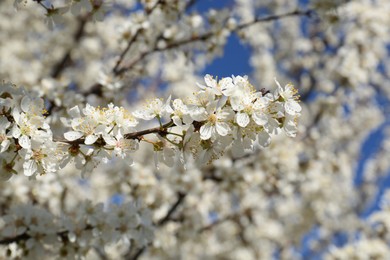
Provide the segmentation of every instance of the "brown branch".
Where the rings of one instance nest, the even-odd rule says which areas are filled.
[[[155,225],[160,227],[164,225],[170,220],[172,216],[176,211],[178,207],[182,204],[187,194],[178,192],[180,193],[177,194],[177,199],[175,203],[171,206],[166,215],[161,219]],[[136,260],[144,253],[148,246],[144,246],[140,248],[132,255],[131,256],[131,252],[128,252],[124,257],[125,259],[132,260]]]
[[[145,135],[153,133],[159,134],[163,136],[167,135],[168,134],[167,129],[174,126],[173,120],[161,126],[148,129],[136,132],[130,133],[125,134],[124,137],[126,139],[141,139],[142,136]],[[69,144],[74,145],[84,144],[85,138],[82,138],[72,141],[60,138],[57,138],[53,140],[56,142],[67,143]],[[102,139],[100,145],[105,145],[104,139],[103,141]]]
[[[0,245],[6,245],[16,242],[27,240],[32,237],[26,233],[23,233],[23,234],[10,238],[5,238],[7,239],[0,240]]]
[[[129,64],[117,70],[116,75],[120,75],[131,69],[138,63],[143,60],[150,55],[156,53],[165,51],[191,43],[194,43],[200,41],[206,40],[211,37],[218,33],[218,31],[211,31],[198,36],[195,36],[172,43],[160,49],[157,45],[153,48],[147,51],[143,52],[134,60]],[[236,32],[245,28],[253,25],[257,23],[272,21],[288,17],[297,16],[310,16],[313,11],[311,10],[301,11],[297,10],[292,12],[277,15],[273,15],[265,17],[257,18],[250,22],[239,25],[231,31]]]
[[[121,53],[119,58],[114,67],[112,70],[113,73],[116,74],[120,64],[121,64],[126,54],[129,50],[133,44],[137,39],[140,34],[140,33],[142,30],[143,29],[138,29],[137,31],[130,40],[127,45],[123,52]]]
[[[185,9],[184,7],[185,11],[187,11],[196,4],[197,0],[189,0],[186,4]]]
[[[125,254],[124,259],[133,260],[137,260],[143,253],[146,249],[146,246],[145,246],[141,248],[132,256],[128,255],[126,255]]]
[[[71,52],[74,47],[79,43],[85,31],[85,26],[87,22],[90,15],[85,15],[87,16],[81,17],[79,18],[79,22],[78,27],[73,37],[74,41],[73,47],[69,49],[58,63],[53,66],[53,69],[51,73],[51,77],[56,78],[58,78],[66,68],[70,66],[72,61],[71,60]]]
[[[161,5],[165,3],[165,0],[159,0],[154,4],[153,8],[152,6],[149,10],[146,10],[146,14],[149,15],[161,4]]]
[[[125,139],[136,139],[142,136],[147,134],[156,133],[162,135],[166,135],[167,133],[167,128],[174,126],[173,120],[165,124],[161,126],[163,127],[157,127],[133,133],[129,133],[124,135]]]
[[[124,58],[126,54],[137,39],[143,29],[138,29],[137,31],[129,41],[126,47],[120,55],[120,56],[113,69],[112,68],[112,72],[116,75],[120,75],[118,73],[118,69]],[[147,15],[148,16],[153,13],[154,10],[161,4],[163,4],[165,0],[158,0],[153,7],[148,10],[144,11]]]
[[[22,234],[18,235],[14,237],[6,238],[2,240],[0,240],[0,245],[7,245],[12,243],[16,243],[30,239],[32,236],[27,233],[30,230],[28,230]],[[63,240],[67,240],[68,239],[67,236],[69,232],[68,230],[64,230],[64,231],[57,232],[56,235]],[[92,229],[92,226],[87,225],[84,230],[88,230]]]
[[[165,51],[191,43],[193,43],[199,41],[206,40],[211,37],[215,34],[214,32],[210,32],[199,36],[196,36],[186,39],[172,43],[162,48],[160,48],[156,46],[152,49],[141,53],[138,57],[129,64],[128,65],[121,68],[121,69],[117,70],[117,75],[120,75],[124,73],[132,68],[138,63],[143,60],[148,56],[152,54]]]
[[[32,0],[32,1],[37,3],[38,4],[48,12],[49,12],[50,8],[47,7],[42,3],[44,1],[42,0]],[[52,10],[53,8],[54,7],[51,8]]]
[[[177,198],[178,196],[177,200],[171,207],[168,211],[166,215],[161,219],[158,221],[157,226],[162,226],[171,219],[171,217],[178,207],[183,201],[186,196],[186,194],[182,193],[178,193]]]
[[[309,16],[309,17],[313,14],[313,10],[309,9],[310,10],[303,10],[305,11],[299,10],[297,10],[290,12],[284,14],[272,15],[265,17],[258,17],[253,20],[253,21],[245,23],[242,24],[237,26],[234,30],[235,31],[237,31],[253,25],[258,23],[265,22],[273,21],[278,20],[282,18],[284,18],[296,16]]]

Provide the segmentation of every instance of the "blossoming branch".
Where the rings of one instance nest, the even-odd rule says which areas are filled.
[[[161,162],[169,166],[181,163],[184,167],[188,158],[200,164],[207,164],[223,155],[230,148],[234,156],[242,156],[258,145],[264,147],[268,146],[273,135],[283,132],[288,136],[295,137],[297,130],[297,121],[301,110],[296,89],[290,83],[282,87],[276,80],[277,88],[273,94],[268,91],[258,91],[251,85],[246,77],[237,76],[223,78],[218,80],[209,75],[205,75],[205,84],[198,84],[200,90],[187,99],[155,99],[146,102],[143,107],[131,112],[121,107],[110,104],[104,108],[87,105],[83,108],[76,106],[68,110],[69,118],[61,118],[64,131],[63,138],[54,137],[49,123],[50,116],[45,118],[44,100],[10,84],[3,84],[0,93],[0,136],[1,146],[0,155],[2,163],[2,179],[7,180],[21,168],[26,176],[55,172],[72,161],[82,174],[89,172],[101,162],[107,163],[114,157],[124,159],[130,166],[134,163],[131,154],[138,150],[140,142],[150,143],[154,151],[156,168]],[[139,131],[142,125],[140,119],[146,124],[153,121],[158,126]]]

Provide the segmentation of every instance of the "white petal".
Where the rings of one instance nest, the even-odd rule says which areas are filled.
[[[8,140],[4,140],[1,144],[1,146],[0,153],[1,153],[7,150],[10,144],[10,140],[6,139]]]
[[[155,118],[155,114],[153,113],[149,110],[136,110],[138,111],[134,111],[133,114],[135,117],[146,120],[150,120],[154,118]]]
[[[31,147],[31,141],[28,136],[24,135],[22,136],[18,139],[20,146],[24,148],[25,149],[30,149]]]
[[[173,110],[170,105],[171,101],[171,95],[170,95],[167,100],[163,106],[163,110],[167,113],[169,114],[173,113]]]
[[[82,137],[83,135],[83,133],[76,131],[71,131],[64,133],[64,138],[69,141],[73,141],[78,139]]]
[[[212,78],[214,77],[210,76],[212,75],[206,74],[204,78],[205,82],[207,86],[212,88],[216,88],[217,84],[216,80]]]
[[[222,93],[226,96],[229,96],[233,94],[234,89],[234,85],[231,78],[229,77],[225,78],[224,78],[219,81],[219,84],[221,88]]]
[[[245,127],[249,124],[250,120],[249,116],[247,115],[249,114],[243,113],[237,113],[236,116],[236,120],[237,124],[241,127]]]
[[[217,131],[219,135],[224,136],[225,136],[229,133],[230,129],[229,125],[227,123],[221,122],[217,122],[216,125],[216,131]]]
[[[265,147],[269,145],[271,140],[270,136],[267,132],[263,131],[258,134],[258,142],[260,146]]]
[[[78,106],[75,106],[68,110],[69,115],[73,117],[73,118],[77,118],[81,117],[80,112],[80,110]]]
[[[293,115],[295,115],[296,112],[300,112],[301,110],[301,106],[298,104],[299,103],[293,100],[290,100],[285,103],[285,110],[288,114]]]
[[[28,160],[23,163],[24,174],[27,176],[32,176],[37,170],[37,165],[34,160]]]
[[[183,123],[187,125],[191,124],[193,121],[193,120],[190,115],[184,115],[183,118]]]
[[[252,116],[252,117],[256,124],[261,125],[259,126],[264,126],[268,121],[268,117],[263,113],[254,113]]]
[[[275,77],[274,80],[278,87],[279,91],[283,90],[283,89],[280,84]]]
[[[85,144],[87,145],[91,145],[91,144],[95,143],[98,138],[98,136],[94,135],[88,135],[85,140]]]
[[[191,107],[190,116],[191,116],[193,120],[200,121],[206,120],[208,116],[207,112],[206,112],[205,108],[201,107],[193,107],[192,109]]]
[[[287,136],[291,137],[295,137],[297,132],[297,127],[294,122],[295,121],[290,120],[286,120],[286,122],[284,124],[284,129],[286,133]]]
[[[19,138],[20,134],[21,136],[21,131],[19,127],[15,124],[12,129],[11,132],[12,136],[15,138]]]
[[[175,109],[176,110],[182,110],[186,107],[181,99],[175,99],[173,102],[173,106]]]
[[[11,123],[8,121],[6,117],[1,117],[0,120],[0,130],[4,130],[8,128],[9,127]]]
[[[176,126],[182,126],[182,122],[179,116],[174,116],[173,115],[172,120]]]
[[[205,125],[201,126],[200,131],[200,137],[202,140],[206,140],[210,139],[213,131],[213,126],[211,124],[207,123]]]
[[[103,137],[104,141],[109,145],[113,146],[116,145],[117,141],[116,140],[113,136],[106,134],[104,134]]]
[[[21,105],[22,111],[27,112],[29,111],[30,103],[31,105],[31,100],[28,96],[24,96],[21,101]]]
[[[242,140],[235,140],[233,143],[231,148],[232,154],[234,158],[238,158],[244,156],[245,154],[245,150],[242,142],[240,141]]]
[[[207,87],[199,83],[196,83],[197,86],[202,89],[206,89]]]

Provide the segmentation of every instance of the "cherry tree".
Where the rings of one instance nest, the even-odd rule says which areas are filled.
[[[272,1],[239,0],[223,1],[204,9],[198,0],[5,0],[0,3],[0,185],[0,256],[7,259],[176,259],[222,258],[231,259],[307,259],[320,257],[326,259],[384,259],[390,255],[390,193],[387,189],[389,168],[389,100],[390,4],[387,0],[315,1],[284,0]],[[248,75],[234,74],[236,64],[228,64],[234,75],[212,75],[206,69],[216,60],[227,55],[226,44],[235,37],[251,51]]]

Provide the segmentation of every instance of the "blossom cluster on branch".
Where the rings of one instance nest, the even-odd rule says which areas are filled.
[[[44,100],[10,84],[3,84],[0,93],[1,114],[0,121],[1,143],[2,179],[7,179],[17,172],[18,167],[22,167],[26,176],[56,172],[60,168],[64,167],[73,160],[81,173],[90,172],[100,161],[107,162],[113,157],[119,157],[131,165],[133,160],[130,155],[138,150],[139,142],[149,143],[154,147],[156,167],[160,161],[171,167],[175,162],[185,164],[186,157],[190,156],[201,164],[208,163],[218,158],[231,146],[234,155],[242,156],[258,144],[262,147],[268,146],[272,135],[284,132],[289,136],[295,136],[297,129],[297,122],[301,109],[296,89],[290,83],[283,87],[277,82],[278,87],[274,93],[263,90],[258,91],[251,85],[246,77],[237,76],[223,78],[218,80],[209,75],[205,75],[205,85],[197,84],[201,89],[185,101],[178,99],[171,101],[170,97],[165,101],[158,99],[150,100],[141,108],[132,112],[110,104],[104,108],[87,105],[82,110],[77,106],[69,109],[70,119],[61,118],[65,128],[72,128],[63,134],[65,139],[54,139],[49,123],[50,116],[45,118]],[[145,122],[154,120],[159,123],[158,127],[137,132],[141,118]],[[157,138],[149,138],[147,134],[154,134]]]

